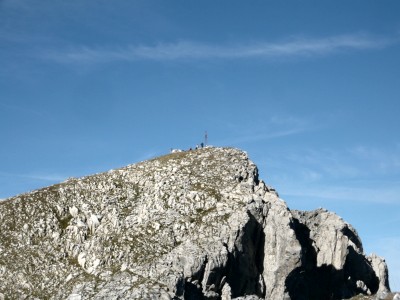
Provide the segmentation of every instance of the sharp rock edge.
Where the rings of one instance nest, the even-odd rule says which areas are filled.
[[[372,294],[389,291],[387,267],[384,260],[375,255],[369,257],[364,255],[361,241],[354,228],[332,213],[322,209],[310,212],[291,211],[274,190],[258,178],[257,168],[243,151],[230,148],[205,148],[186,152],[174,153],[151,160],[104,173],[77,179],[72,178],[62,183],[5,200],[0,203],[0,299],[224,299],[343,299],[358,294]]]

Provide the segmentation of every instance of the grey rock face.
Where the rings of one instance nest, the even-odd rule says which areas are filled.
[[[302,265],[294,270],[285,282],[292,299],[338,299],[349,298],[355,294],[373,294],[389,290],[386,263],[375,255],[370,258],[364,255],[361,241],[355,229],[336,215],[323,209],[309,212],[291,211],[294,217],[296,234],[302,246],[303,251],[302,260]]]
[[[72,179],[60,184],[9,199],[0,203],[0,294],[6,298],[28,299],[239,299],[339,299],[359,293],[373,293],[389,291],[385,261],[376,256],[364,257],[361,242],[355,230],[336,215],[322,210],[311,212],[290,211],[275,191],[258,178],[257,168],[242,151],[228,148],[207,148],[186,152],[178,152],[116,170],[79,179]]]
[[[389,287],[389,284],[388,271],[386,263],[384,259],[380,257],[375,254],[371,254],[373,255],[367,256],[367,258],[379,281],[379,285],[378,292],[386,293],[390,291],[388,287]]]

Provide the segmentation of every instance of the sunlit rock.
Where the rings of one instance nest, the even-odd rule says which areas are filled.
[[[389,292],[387,266],[384,260],[375,255],[368,257],[364,255],[361,241],[354,228],[336,215],[322,209],[309,212],[291,211],[275,190],[258,178],[258,171],[245,152],[236,149],[211,147],[185,152],[179,151],[151,160],[104,173],[77,179],[72,178],[60,184],[5,200],[0,203],[0,299],[134,299],[343,299],[359,294],[383,294]]]

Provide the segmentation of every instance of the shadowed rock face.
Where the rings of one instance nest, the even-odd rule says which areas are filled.
[[[364,256],[361,242],[355,230],[333,213],[321,209],[310,212],[291,211],[294,217],[294,228],[296,235],[302,246],[303,252],[302,258],[303,262],[301,266],[293,270],[286,280],[286,286],[291,299],[338,299],[349,298],[355,294],[361,293],[376,294],[379,289],[380,277],[387,279],[387,270],[385,275],[381,276],[374,271],[372,259]],[[387,283],[380,289],[386,291]]]
[[[72,179],[60,184],[9,199],[0,203],[0,297],[26,299],[231,299],[342,299],[360,293],[375,293],[389,290],[386,263],[377,256],[366,257],[363,253],[362,244],[355,230],[336,215],[324,210],[309,212],[291,211],[272,188],[259,179],[257,169],[244,152],[229,148],[207,148],[187,152],[175,153],[120,169],[78,179]]]

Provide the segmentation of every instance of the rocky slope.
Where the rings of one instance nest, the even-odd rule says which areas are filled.
[[[0,299],[234,299],[336,299],[349,298],[359,293],[372,294],[389,291],[387,268],[384,260],[374,255],[370,257],[364,255],[361,241],[354,229],[335,214],[322,209],[310,212],[291,211],[272,188],[259,179],[257,169],[244,152],[229,148],[206,148],[198,150],[171,154],[120,169],[78,179],[71,179],[63,183],[12,198],[0,203]]]

